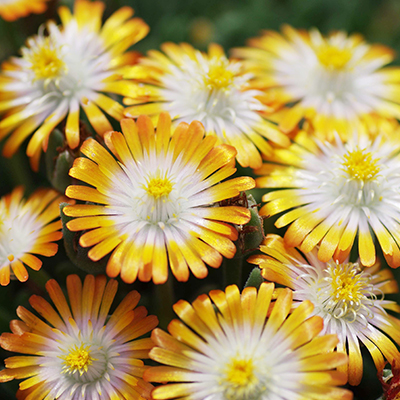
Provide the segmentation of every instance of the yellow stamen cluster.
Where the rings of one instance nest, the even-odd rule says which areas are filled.
[[[231,400],[242,400],[252,398],[258,398],[258,396],[262,390],[259,380],[255,374],[255,368],[252,360],[250,359],[245,360],[233,358],[227,366],[224,372],[224,378],[221,384],[225,388],[224,393],[224,398]]]
[[[52,80],[61,76],[66,70],[66,66],[60,55],[60,49],[53,47],[48,37],[41,44],[37,43],[37,48],[32,48],[30,52],[25,54],[25,58],[30,62],[30,69],[35,73],[35,80]]]
[[[64,363],[63,372],[66,373],[73,374],[78,371],[80,375],[88,371],[88,367],[93,364],[93,362],[95,359],[90,356],[90,345],[84,345],[83,342],[79,348],[76,344],[70,348],[67,356],[63,357]]]
[[[354,322],[357,318],[358,311],[365,306],[363,303],[368,303],[377,298],[372,292],[372,287],[370,283],[370,275],[362,272],[358,263],[351,263],[337,264],[332,261],[326,269],[328,276],[325,280],[328,282],[327,291],[328,297],[325,304],[325,310],[333,315],[334,318],[344,318],[349,322]]]
[[[227,60],[220,59],[210,62],[209,69],[207,74],[204,79],[206,85],[209,90],[228,89],[232,85],[234,76],[234,72],[231,71],[227,68],[229,64]]]
[[[163,196],[168,196],[170,192],[171,192],[173,188],[173,184],[171,182],[168,178],[153,178],[148,182],[147,187],[145,185],[144,188],[145,190],[156,199]]]
[[[229,368],[227,372],[226,379],[227,381],[236,386],[244,386],[248,385],[251,380],[253,379],[254,375],[254,368],[251,360],[233,360],[233,361]]]
[[[360,180],[365,181],[372,179],[379,173],[380,169],[378,165],[378,159],[373,159],[371,153],[364,150],[356,149],[357,150],[350,151],[343,156],[343,164],[342,162],[343,169],[351,178]]]
[[[336,70],[340,70],[344,68],[350,60],[352,56],[352,52],[348,49],[344,48],[339,48],[335,46],[328,44],[323,44],[317,51],[317,56],[320,63],[329,69]]]

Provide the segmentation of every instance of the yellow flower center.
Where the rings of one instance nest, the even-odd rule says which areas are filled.
[[[254,368],[253,364],[251,360],[233,360],[232,364],[228,367],[226,375],[226,381],[232,385],[236,387],[244,387],[254,383],[254,379],[258,379],[254,375]]]
[[[357,314],[361,308],[365,308],[365,303],[371,303],[376,297],[373,293],[373,287],[370,281],[370,275],[362,272],[358,263],[353,263],[337,264],[332,261],[325,271],[329,274],[326,280],[328,282],[327,297],[324,307],[326,311],[332,314],[335,319],[344,318],[349,322],[353,322],[357,319]]]
[[[170,192],[171,192],[173,188],[173,184],[171,182],[168,178],[152,178],[148,183],[146,188],[146,186],[144,187],[146,191],[156,199],[163,196],[168,196]]]
[[[356,149],[345,154],[343,158],[343,170],[348,173],[351,178],[365,181],[373,179],[377,175],[380,170],[378,163],[379,159],[373,159],[371,153],[364,150]]]
[[[56,78],[60,76],[66,70],[66,66],[64,62],[60,57],[60,52],[59,48],[55,48],[51,45],[50,41],[47,37],[43,42],[44,43],[39,44],[37,48],[33,49],[27,56],[28,60],[31,64],[30,69],[34,72],[35,76],[35,80],[51,80]]]
[[[229,400],[240,400],[257,399],[261,398],[261,394],[267,389],[268,385],[268,371],[264,370],[262,371],[266,381],[260,381],[256,374],[256,367],[255,367],[252,359],[244,359],[232,358],[223,371],[223,377],[219,383],[223,389],[223,398]]]
[[[353,268],[350,272],[338,266],[332,270],[332,280],[331,285],[332,291],[331,295],[338,300],[342,300],[347,302],[356,301],[360,299],[363,296],[359,289],[363,287],[362,276],[355,274],[359,271]]]
[[[208,74],[205,77],[205,83],[208,89],[212,90],[215,89],[227,89],[232,85],[234,76],[234,72],[227,69],[229,63],[225,60],[219,60],[214,62],[210,62]]]
[[[90,356],[90,345],[86,345],[86,346],[82,343],[80,347],[76,345],[70,348],[68,356],[63,357],[65,366],[64,364],[63,371],[65,373],[73,374],[79,370],[80,375],[88,371],[88,367],[92,364],[95,359]]]
[[[352,56],[352,52],[348,49],[343,48],[339,48],[335,46],[329,44],[325,44],[318,49],[316,54],[321,64],[330,69],[336,70],[340,70],[344,68],[350,60]]]

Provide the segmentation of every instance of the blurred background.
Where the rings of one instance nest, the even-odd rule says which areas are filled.
[[[136,15],[144,19],[151,27],[150,35],[134,47],[142,51],[158,47],[162,42],[169,41],[179,42],[188,41],[200,48],[205,48],[210,41],[218,42],[226,48],[244,45],[247,38],[257,35],[261,29],[277,29],[286,22],[297,28],[305,28],[316,27],[324,33],[334,30],[343,30],[362,33],[368,41],[379,42],[400,50],[400,0],[243,0],[104,0],[107,5],[106,16],[125,4],[135,8]],[[34,34],[41,23],[47,18],[55,18],[56,7],[60,4],[73,5],[73,0],[51,1],[48,11],[43,15],[34,15],[12,23],[0,22],[0,31],[2,39],[0,50],[1,60],[15,52],[15,48],[24,43],[27,34]]]
[[[342,30],[362,33],[368,42],[381,43],[393,48],[400,54],[400,0],[190,0],[106,0],[105,18],[121,6],[128,5],[134,8],[136,16],[141,17],[150,27],[150,34],[135,46],[136,50],[144,52],[150,49],[158,49],[161,43],[168,41],[177,42],[189,42],[199,49],[206,49],[209,42],[216,42],[222,45],[227,51],[232,47],[245,45],[247,39],[257,35],[263,29],[279,30],[280,26],[286,23],[298,28],[307,28],[316,27],[325,34],[333,30]],[[56,257],[46,260],[40,272],[29,271],[31,279],[24,284],[14,281],[8,286],[0,289],[0,332],[9,331],[9,321],[16,317],[15,310],[19,304],[28,307],[28,299],[33,293],[44,295],[43,284],[49,277],[57,277],[61,284],[69,273],[85,274],[68,262],[62,249]],[[57,7],[62,4],[72,6],[74,0],[51,1],[45,15],[32,15],[11,23],[0,20],[0,60],[3,61],[13,55],[18,55],[18,50],[24,43],[27,37],[37,33],[39,26],[49,19],[57,19]],[[23,184],[29,192],[39,185],[48,185],[44,173],[35,174],[31,171],[23,149],[10,160],[0,159],[0,195],[7,193],[18,184]],[[365,372],[362,384],[354,390],[356,400],[376,400],[382,392],[371,357],[364,351]],[[0,400],[14,399],[17,388],[16,381],[0,385]],[[190,286],[183,286],[176,284],[179,294],[190,299],[212,287],[213,273],[204,284],[198,293],[185,293]],[[135,289],[140,291],[142,287],[148,292],[148,284],[135,283]],[[131,287],[122,284],[121,298]],[[1,350],[0,358],[7,357],[11,354]],[[400,282],[400,271],[395,271],[398,282]],[[144,306],[149,301],[144,295]],[[400,301],[399,295],[392,298]],[[394,62],[399,64],[399,58]],[[267,224],[272,228],[272,222]],[[220,277],[215,275],[216,281]]]

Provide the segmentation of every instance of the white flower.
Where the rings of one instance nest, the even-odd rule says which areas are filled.
[[[318,258],[326,262],[333,258],[341,263],[346,259],[352,249],[357,233],[360,259],[363,265],[370,266],[374,264],[376,259],[373,232],[377,238],[389,266],[396,267],[400,266],[400,205],[400,141],[396,138],[397,132],[376,138],[373,134],[355,136],[344,142],[337,137],[333,144],[312,139],[306,132],[302,132],[294,139],[295,143],[286,151],[276,151],[272,164],[267,164],[256,173],[268,175],[257,180],[257,184],[262,187],[291,188],[286,190],[276,190],[264,195],[263,200],[267,202],[260,212],[266,215],[274,215],[283,211],[288,211],[276,221],[276,226],[281,227],[291,223],[285,235],[286,245],[297,246],[306,254],[320,243]]]
[[[250,71],[255,73],[258,86],[266,91],[265,102],[276,108],[291,104],[291,108],[282,114],[280,126],[283,131],[291,131],[302,118],[308,119],[318,135],[324,138],[332,139],[334,133],[338,132],[344,139],[356,131],[388,129],[390,125],[386,119],[400,116],[399,80],[400,68],[381,68],[393,60],[394,51],[381,45],[371,45],[365,42],[359,34],[348,35],[344,32],[335,32],[325,37],[316,29],[309,31],[300,31],[284,25],[283,35],[272,31],[266,31],[260,37],[251,39],[247,48],[235,49],[234,55],[244,58],[244,62]]]
[[[307,299],[315,305],[313,314],[321,317],[325,323],[321,334],[336,334],[339,339],[336,351],[349,354],[349,361],[348,368],[341,367],[341,370],[348,372],[350,385],[359,385],[363,374],[363,362],[360,347],[360,341],[367,347],[379,371],[385,366],[385,359],[392,364],[394,360],[396,364],[400,361],[400,354],[391,339],[400,344],[400,320],[388,314],[386,310],[400,312],[400,308],[394,301],[384,300],[384,294],[398,293],[398,286],[390,270],[386,269],[381,270],[378,264],[369,268],[361,267],[359,263],[344,262],[338,263],[333,261],[323,262],[317,258],[317,248],[304,256],[294,248],[286,248],[282,237],[270,234],[260,248],[264,254],[250,257],[249,262],[259,265],[262,270],[262,274],[265,279],[287,286],[293,290],[293,299],[300,304]]]
[[[158,322],[156,317],[148,316],[145,307],[137,307],[140,296],[136,291],[130,292],[110,316],[108,314],[118,287],[117,281],[112,280],[108,282],[104,276],[95,277],[87,275],[83,284],[77,275],[71,275],[67,277],[68,303],[59,285],[53,279],[46,283],[46,288],[56,308],[39,296],[31,296],[30,301],[33,308],[43,317],[44,321],[23,307],[17,308],[17,314],[22,321],[14,321],[10,324],[13,333],[3,333],[0,339],[0,344],[4,349],[23,353],[28,355],[12,357],[5,360],[6,368],[0,372],[0,382],[21,378],[28,378],[20,383],[19,398],[33,398],[37,400],[51,399],[66,400],[135,400],[148,399],[152,386],[142,380],[142,375],[146,367],[141,359],[146,358],[153,344],[150,338],[136,339],[154,328]],[[25,373],[27,367],[30,374]]]
[[[42,146],[46,150],[48,135],[67,116],[65,130],[68,145],[74,149],[80,144],[79,125],[80,108],[83,108],[96,133],[102,135],[113,127],[100,109],[119,121],[123,115],[123,106],[103,93],[108,92],[127,95],[131,92],[129,83],[119,79],[123,68],[130,60],[129,53],[122,57],[128,47],[146,35],[149,27],[140,19],[128,19],[133,14],[133,10],[127,7],[118,10],[101,27],[101,20],[104,7],[104,3],[76,0],[73,14],[65,7],[60,7],[59,12],[63,24],[61,28],[51,21],[39,30],[39,34],[28,39],[25,47],[21,49],[22,57],[14,57],[6,65],[0,77],[0,92],[5,100],[0,101],[0,111],[8,113],[0,123],[0,139],[13,132],[4,147],[4,154],[9,157],[16,151],[25,138],[34,133],[28,145],[27,154],[31,157],[32,167],[37,168]],[[121,24],[119,33],[115,33],[113,27],[116,23]]]
[[[182,320],[173,320],[168,327],[170,335],[156,328],[151,334],[156,346],[149,352],[152,359],[166,365],[159,367],[152,367],[144,372],[144,380],[169,383],[155,388],[152,392],[152,399],[179,399],[184,397],[196,400],[246,400],[250,399],[269,400],[295,400],[300,398],[315,399],[324,398],[349,400],[353,395],[348,391],[333,386],[346,383],[346,375],[332,369],[345,364],[347,359],[345,355],[332,352],[337,340],[336,335],[317,336],[322,328],[322,319],[316,316],[308,318],[314,308],[310,301],[304,302],[289,316],[292,305],[292,292],[286,289],[277,296],[276,302],[271,303],[274,285],[270,283],[263,283],[258,291],[254,288],[245,288],[241,295],[236,285],[228,286],[225,291],[211,291],[209,295],[201,295],[191,305],[185,301],[180,301],[174,306],[174,310]]]
[[[251,74],[245,73],[240,62],[227,59],[221,47],[216,45],[211,45],[208,53],[203,53],[186,44],[177,45],[167,42],[162,48],[166,54],[154,51],[149,52],[149,57],[141,59],[139,66],[134,66],[127,76],[139,83],[136,96],[132,99],[124,99],[126,104],[136,104],[126,109],[125,115],[135,117],[141,114],[156,116],[162,111],[170,113],[173,121],[189,123],[194,120],[200,121],[204,126],[207,134],[216,134],[221,142],[233,145],[238,150],[237,159],[242,166],[256,168],[260,166],[262,161],[260,153],[267,155],[271,153],[271,147],[265,138],[284,146],[289,146],[289,139],[272,123],[264,118],[268,109],[259,99],[263,93],[251,87]]]

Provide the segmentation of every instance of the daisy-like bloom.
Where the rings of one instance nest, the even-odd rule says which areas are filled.
[[[62,28],[51,21],[46,24],[46,35],[42,28],[38,35],[28,39],[25,47],[21,49],[22,57],[12,58],[3,65],[3,70],[0,76],[0,112],[7,112],[0,123],[0,139],[12,132],[4,147],[4,155],[11,156],[25,139],[34,132],[27,149],[33,168],[37,167],[42,146],[46,151],[48,137],[53,129],[66,118],[65,132],[69,148],[76,148],[79,144],[79,114],[82,107],[95,132],[100,135],[112,128],[103,111],[119,121],[123,115],[123,106],[103,92],[127,95],[131,92],[131,85],[121,78],[124,68],[134,62],[137,56],[132,52],[124,51],[146,35],[149,27],[139,18],[130,19],[133,13],[132,8],[124,7],[115,12],[102,26],[101,20],[105,3],[96,1],[76,0],[73,15],[67,7],[59,7],[59,13],[62,23]]]
[[[62,238],[61,223],[59,216],[59,204],[68,200],[64,196],[60,196],[57,192],[51,189],[38,189],[27,200],[23,200],[23,188],[19,187],[0,199],[0,285],[4,286],[9,284],[11,275],[24,283],[28,278],[28,273],[25,264],[34,270],[39,270],[43,262],[33,254],[49,257],[55,255],[59,247],[55,242]]]
[[[394,360],[397,366],[400,359],[400,354],[388,335],[397,343],[400,343],[400,321],[385,311],[390,310],[400,312],[400,306],[392,301],[384,300],[384,294],[398,293],[398,287],[390,269],[381,270],[378,264],[370,268],[365,269],[358,263],[351,263],[347,261],[339,263],[333,261],[321,262],[318,258],[316,249],[304,256],[294,248],[286,248],[282,238],[276,235],[269,234],[261,247],[261,251],[266,254],[253,256],[248,261],[261,266],[263,278],[290,287],[294,292],[293,297],[299,307],[303,301],[309,300],[315,305],[314,314],[324,318],[324,327],[321,334],[337,334],[339,339],[337,346],[338,352],[349,354],[349,366],[338,368],[349,374],[349,384],[358,385],[361,380],[363,372],[363,363],[360,348],[361,341],[369,351],[379,371],[385,366],[385,357],[391,364]]]
[[[66,193],[69,197],[98,204],[66,206],[63,211],[66,215],[77,218],[67,224],[68,229],[75,231],[87,230],[80,238],[80,243],[83,247],[94,246],[87,255],[95,262],[113,251],[107,265],[107,274],[113,278],[120,273],[123,280],[131,284],[138,276],[141,281],[148,281],[152,278],[155,283],[164,283],[168,277],[168,263],[177,280],[186,281],[189,276],[189,268],[197,278],[204,278],[208,272],[205,263],[215,268],[220,266],[223,256],[230,258],[234,256],[236,248],[232,241],[238,239],[238,231],[229,223],[241,225],[250,221],[250,212],[247,208],[236,206],[217,207],[215,203],[235,196],[243,191],[254,187],[254,180],[249,177],[240,177],[219,183],[235,172],[234,163],[235,149],[228,145],[215,146],[216,136],[204,136],[204,127],[196,120],[189,125],[181,122],[171,136],[171,120],[168,114],[161,114],[155,134],[150,117],[140,116],[136,124],[131,118],[121,120],[122,133],[110,132],[105,135],[106,144],[118,161],[102,146],[93,139],[87,139],[80,150],[88,158],[77,158],[69,174],[93,186],[73,185],[68,187]]]
[[[210,45],[208,53],[202,53],[188,44],[177,45],[172,43],[166,43],[161,47],[164,52],[150,51],[147,58],[142,58],[137,66],[132,67],[126,76],[139,83],[135,97],[124,99],[125,104],[132,105],[126,109],[125,115],[133,117],[143,114],[156,118],[161,111],[169,112],[177,123],[182,121],[189,123],[194,120],[202,122],[208,134],[216,134],[220,142],[229,144],[237,148],[237,160],[244,167],[257,168],[261,166],[262,160],[260,153],[268,156],[271,152],[271,147],[266,138],[286,148],[290,143],[288,138],[272,123],[263,117],[268,108],[260,102],[259,97],[262,93],[251,86],[251,74],[245,73],[241,62],[227,59],[221,47],[215,44]]]
[[[225,291],[211,291],[209,295],[201,295],[191,304],[181,300],[173,307],[181,320],[173,320],[168,327],[169,334],[159,329],[152,331],[152,338],[156,345],[150,352],[151,359],[167,365],[149,368],[144,374],[144,380],[156,382],[172,382],[155,388],[152,392],[152,399],[224,400],[229,399],[241,400],[256,399],[262,400],[335,399],[352,399],[352,392],[334,386],[346,384],[347,375],[332,369],[347,363],[347,355],[332,352],[338,341],[336,334],[317,337],[323,326],[321,317],[310,316],[314,308],[311,302],[305,301],[288,317],[292,304],[292,292],[288,289],[281,292],[276,301],[271,301],[275,284],[263,283],[258,291],[254,288],[245,288],[241,295],[236,285],[228,286]]]
[[[372,134],[353,137],[347,141],[343,141],[337,137],[335,143],[321,143],[302,131],[297,136],[292,146],[286,151],[277,150],[270,162],[255,172],[265,176],[257,180],[257,186],[284,190],[274,190],[262,197],[266,203],[259,212],[263,215],[269,216],[284,212],[275,223],[277,227],[283,227],[290,224],[284,238],[287,246],[299,246],[300,250],[307,253],[320,244],[318,255],[320,260],[326,262],[333,258],[341,264],[348,257],[358,233],[358,247],[361,263],[366,266],[373,266],[376,260],[374,235],[389,265],[394,268],[400,266],[400,191],[400,142],[397,131],[374,138]]]
[[[50,0],[0,0],[0,17],[7,21],[14,21],[22,17],[24,17],[32,13],[38,14],[43,13],[47,7],[46,3]]]
[[[114,279],[107,282],[106,277],[87,275],[83,284],[78,276],[70,274],[67,278],[68,303],[57,281],[51,280],[47,282],[46,287],[55,308],[42,297],[34,295],[30,297],[30,304],[43,319],[21,306],[17,310],[17,315],[22,320],[12,320],[10,326],[13,333],[3,333],[0,338],[0,345],[4,349],[25,355],[7,358],[5,362],[6,368],[0,372],[0,383],[15,379],[25,379],[19,384],[20,389],[17,394],[18,400],[138,400],[149,399],[152,385],[143,381],[142,376],[145,368],[142,358],[148,358],[148,352],[153,346],[152,340],[148,338],[136,339],[153,329],[158,323],[156,316],[148,316],[145,308],[141,306],[136,308],[140,298],[138,292],[132,291],[125,297],[112,314],[108,315],[119,285]]]
[[[303,117],[310,121],[318,134],[325,138],[331,139],[335,131],[342,137],[346,137],[354,131],[369,129],[375,130],[385,128],[387,124],[386,118],[400,117],[400,67],[381,68],[393,60],[395,51],[381,45],[372,45],[365,42],[361,35],[357,34],[348,35],[344,32],[335,32],[325,37],[316,29],[309,31],[299,31],[284,25],[282,34],[272,31],[266,31],[260,37],[251,39],[248,48],[235,49],[234,55],[243,58],[248,69],[256,75],[257,86],[266,92],[265,103],[276,109],[289,104],[294,105],[283,116],[279,127],[284,131],[291,131]]]

